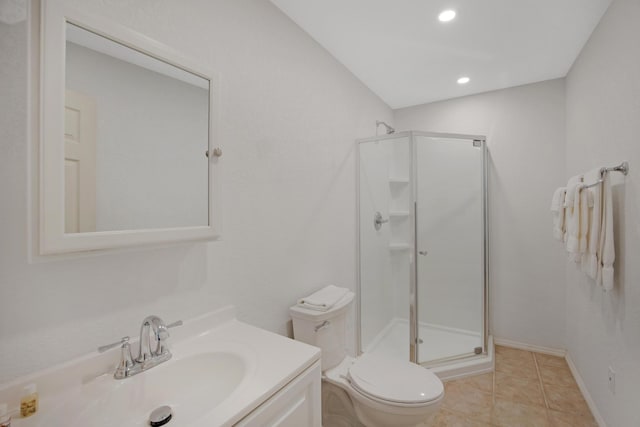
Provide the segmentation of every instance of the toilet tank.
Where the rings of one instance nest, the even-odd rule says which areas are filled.
[[[346,322],[348,310],[351,306],[354,296],[354,292],[349,292],[330,309],[324,312],[309,309],[296,305],[289,308],[293,323],[294,339],[318,347],[322,350],[321,357],[322,371],[329,369],[339,364],[346,355]]]

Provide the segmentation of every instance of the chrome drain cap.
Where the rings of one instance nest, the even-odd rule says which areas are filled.
[[[149,423],[151,427],[159,427],[164,425],[170,422],[172,418],[172,412],[171,407],[165,405],[155,409],[151,414],[149,418]]]

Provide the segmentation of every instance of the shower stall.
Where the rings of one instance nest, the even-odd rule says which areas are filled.
[[[408,360],[433,368],[444,377],[490,369],[491,348],[487,320],[488,277],[486,137],[478,136],[410,131],[358,140],[358,206],[359,228],[358,250],[359,258],[359,351]]]

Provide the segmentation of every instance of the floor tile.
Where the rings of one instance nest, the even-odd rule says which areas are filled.
[[[521,403],[533,406],[545,407],[545,401],[542,393],[542,389],[539,380],[537,379],[507,375],[503,372],[497,372],[495,378],[496,398],[500,398],[504,400]]]
[[[496,359],[495,372],[445,382],[445,396],[441,411],[428,427],[485,427],[490,425],[500,427],[593,427],[597,426],[564,358],[505,347],[497,346],[495,353]]]
[[[503,372],[509,375],[534,379],[538,379],[538,374],[533,356],[531,353],[520,354],[519,357],[507,356],[496,354],[496,367],[495,365],[496,372]]]
[[[532,406],[496,399],[491,421],[495,426],[502,427],[550,427],[551,425],[547,416],[547,412],[545,408],[541,407]]]
[[[426,424],[426,427],[493,427],[490,423],[475,420],[463,414],[451,411],[446,409],[441,409],[434,420]]]
[[[493,399],[492,395],[463,385],[459,385],[454,382],[446,383],[445,390],[445,395],[442,408],[460,413],[477,421],[489,423],[491,418]]]
[[[531,352],[524,350],[501,346],[495,346],[495,353],[497,357],[508,359],[528,359],[533,358],[533,354]]]
[[[552,427],[598,427],[597,423],[591,414],[586,415],[582,415],[560,412],[549,410],[548,413],[551,424]]]
[[[586,415],[590,414],[590,410],[578,387],[565,387],[547,384],[543,384],[544,391],[548,402],[549,409],[559,411]]]
[[[534,356],[539,366],[551,366],[564,367],[568,367],[566,360],[562,357],[555,356],[538,353],[534,353]]]
[[[488,373],[486,374],[476,375],[453,380],[452,380],[447,383],[456,383],[457,386],[465,386],[482,391],[488,393],[493,393],[493,373]]]
[[[567,387],[577,387],[577,384],[568,366],[554,366],[548,365],[546,366],[539,366],[539,369],[542,381],[545,384],[562,386]]]

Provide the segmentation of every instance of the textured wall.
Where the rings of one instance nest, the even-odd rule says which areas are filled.
[[[547,347],[564,348],[565,342],[564,326],[565,322],[564,253],[561,245],[552,238],[549,208],[550,198],[555,188],[564,182],[564,79],[544,82],[419,106],[396,110],[396,128],[402,130],[410,129],[430,131],[486,135],[489,152],[489,179],[491,328],[494,336]]]
[[[355,288],[355,139],[375,134],[375,119],[392,121],[392,111],[267,0],[207,1],[132,0],[122,1],[77,0],[68,2],[85,12],[114,20],[182,52],[221,74],[220,144],[225,152],[222,161],[224,231],[223,241],[85,255],[30,264],[28,260],[28,209],[27,72],[27,30],[24,22],[12,25],[0,24],[0,130],[2,134],[0,164],[0,236],[0,383],[32,371],[83,354],[127,334],[136,335],[142,317],[153,312],[169,321],[191,317],[230,301],[238,307],[240,319],[279,333],[287,332],[288,308],[297,298],[328,282]]]
[[[640,402],[640,263],[640,142],[640,57],[637,43],[640,38],[640,2],[636,0],[615,0],[578,58],[567,78],[567,177],[606,165],[615,165],[626,159],[630,164],[630,173],[626,178],[616,172],[611,174],[614,190],[615,280],[614,289],[605,294],[595,284],[571,264],[567,263],[567,349],[608,427],[640,426],[640,416],[636,405]],[[608,366],[616,371],[616,393],[612,394],[608,387]]]

